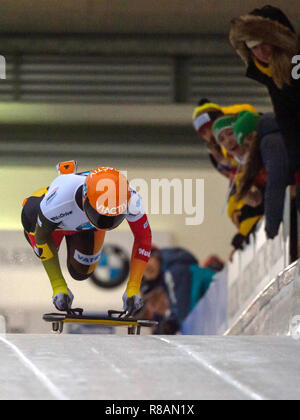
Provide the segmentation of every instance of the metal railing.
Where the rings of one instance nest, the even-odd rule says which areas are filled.
[[[17,54],[5,57],[7,64],[7,80],[0,83],[0,101],[42,102],[51,103],[96,103],[100,104],[111,103],[145,103],[160,104],[183,103],[196,103],[200,98],[207,97],[222,104],[237,103],[248,101],[257,106],[270,104],[266,90],[256,83],[246,78],[244,74],[244,67],[240,60],[232,54],[221,56],[215,56],[211,54],[190,57],[173,55],[167,56],[121,56],[42,54]]]

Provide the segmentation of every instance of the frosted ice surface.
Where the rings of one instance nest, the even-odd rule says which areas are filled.
[[[0,399],[105,399],[109,400],[172,399],[178,400],[225,399],[300,399],[300,342],[288,337],[245,337],[151,336],[72,335],[0,335]]]

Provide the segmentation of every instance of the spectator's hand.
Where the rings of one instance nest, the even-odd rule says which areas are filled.
[[[245,242],[247,242],[247,237],[246,237],[239,233],[237,233],[234,237],[231,244],[234,248],[236,250],[243,250]]]
[[[240,225],[240,220],[242,213],[241,211],[235,211],[233,214],[232,218],[233,222],[238,229]]]

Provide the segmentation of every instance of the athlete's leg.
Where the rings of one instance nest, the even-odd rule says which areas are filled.
[[[27,199],[24,203],[22,212],[21,219],[24,230],[24,234],[26,239],[29,243],[33,249],[36,255],[39,256],[38,250],[36,244],[35,238],[35,234],[34,234],[37,221],[38,214],[40,206],[40,202],[42,201],[43,197],[32,196]],[[64,237],[66,232],[62,231],[53,231],[52,235],[56,248],[58,249]]]
[[[24,203],[22,212],[21,216],[21,220],[24,230],[29,234],[33,233],[35,229],[36,223],[41,201],[42,201],[43,197],[39,197],[33,196],[27,199]]]
[[[67,264],[70,275],[76,280],[80,281],[85,280],[90,277],[98,265],[101,258],[101,253],[106,231],[83,231],[71,236],[66,236],[67,247],[68,253]]]

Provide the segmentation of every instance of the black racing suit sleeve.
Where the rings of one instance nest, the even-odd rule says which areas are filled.
[[[38,217],[39,222],[40,220],[41,226],[42,227],[43,227],[48,231],[52,232],[58,228],[59,226],[59,224],[53,222],[47,219],[43,214],[41,210],[39,210]]]
[[[286,188],[288,184],[289,166],[289,162],[287,152],[281,132],[279,132],[266,135],[262,138],[260,147],[262,159],[267,173],[267,183],[265,193],[265,208],[266,228],[266,232],[269,239],[272,239],[276,237],[278,233],[280,224],[282,222],[284,209],[285,195]]]

